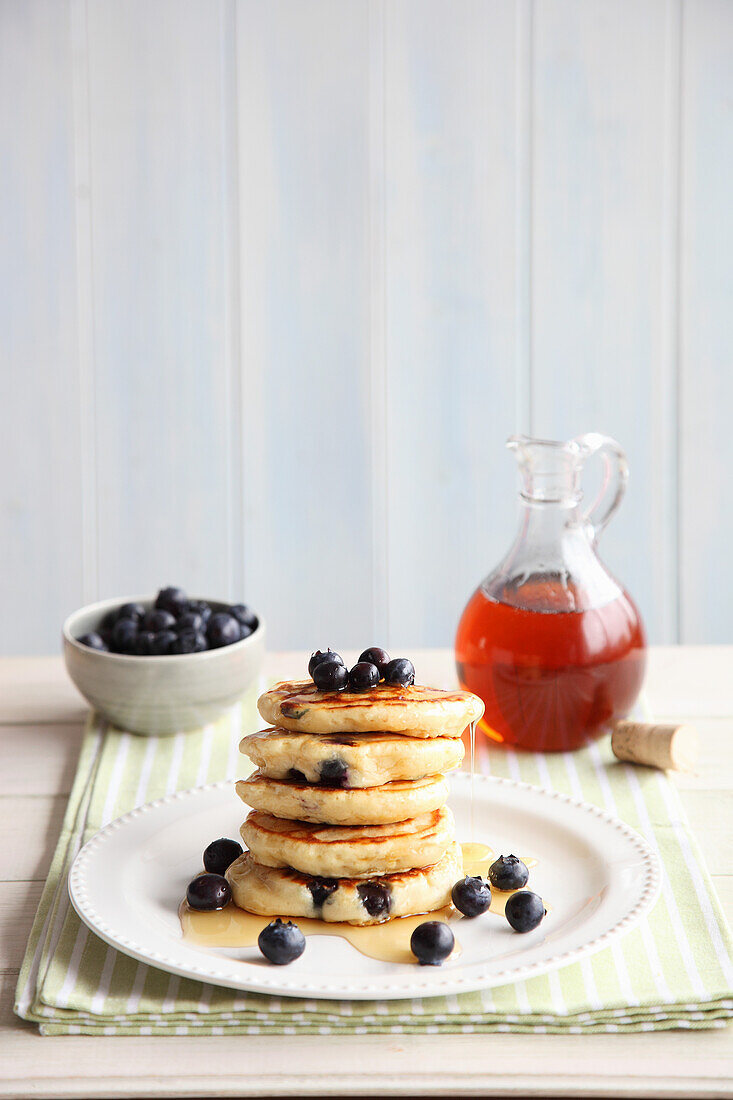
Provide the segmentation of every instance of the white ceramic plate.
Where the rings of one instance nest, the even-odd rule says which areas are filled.
[[[79,915],[98,936],[123,952],[166,971],[219,985],[280,995],[353,999],[424,997],[485,988],[532,977],[573,962],[603,948],[637,924],[652,908],[661,887],[658,861],[644,840],[626,825],[592,805],[522,783],[476,775],[474,782],[474,840],[490,845],[493,850],[538,858],[528,883],[552,909],[541,925],[530,934],[515,934],[501,917],[490,915],[453,925],[463,953],[439,967],[399,965],[366,958],[342,938],[309,936],[304,955],[286,968],[266,965],[257,948],[205,948],[182,940],[177,911],[188,882],[201,867],[201,853],[211,840],[224,835],[238,838],[243,813],[230,781],[177,793],[137,809],[111,823],[86,844],[73,864],[69,878],[70,899]],[[460,840],[470,840],[471,779],[466,773],[451,777],[451,801]]]

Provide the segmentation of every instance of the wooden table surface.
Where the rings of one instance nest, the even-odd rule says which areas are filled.
[[[549,1036],[497,1035],[302,1037],[133,1038],[39,1037],[35,1028],[15,1019],[12,1010],[15,983],[31,923],[58,834],[75,769],[85,711],[58,658],[8,658],[0,660],[0,832],[4,840],[0,854],[0,963],[2,971],[0,1030],[0,1095],[58,1097],[461,1095],[665,1097],[733,1097],[733,1050],[731,1029],[703,1032],[677,1031],[628,1035]],[[702,749],[698,774],[675,777],[693,827],[706,853],[709,868],[730,921],[733,907],[733,653],[732,647],[658,647],[651,650],[646,692],[655,716],[692,720],[700,730]],[[425,682],[448,683],[452,677],[452,657],[448,651],[426,651],[413,655]],[[304,666],[304,654],[270,654],[265,672],[284,676]]]

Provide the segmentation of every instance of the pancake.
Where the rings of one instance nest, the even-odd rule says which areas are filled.
[[[448,782],[444,776],[436,774],[412,781],[395,781],[375,787],[346,789],[320,787],[289,780],[269,779],[256,770],[249,778],[236,782],[236,791],[244,802],[255,809],[264,811],[278,817],[301,821],[340,825],[376,825],[400,822],[437,809],[446,802],[448,795]]]
[[[449,904],[452,886],[462,877],[462,857],[459,845],[453,843],[438,862],[431,866],[385,876],[366,878],[351,877],[339,878],[316,877],[293,870],[269,867],[258,863],[249,852],[242,855],[227,869],[226,876],[231,886],[234,903],[241,908],[257,914],[286,917],[310,917],[330,922],[341,921],[359,925],[380,923],[391,918],[430,912]]]
[[[264,720],[274,726],[299,732],[324,734],[384,732],[422,738],[443,737],[460,737],[466,727],[483,715],[483,704],[477,696],[465,691],[448,691],[416,685],[404,687],[381,684],[367,692],[322,692],[310,681],[286,681],[279,684],[259,697],[258,708]]]
[[[285,820],[260,811],[251,812],[241,828],[241,836],[256,862],[273,867],[288,867],[307,874],[325,877],[342,877],[382,875],[436,864],[454,840],[455,828],[452,812],[445,806],[432,812],[395,824],[354,827],[329,825],[323,826]]]
[[[309,734],[271,728],[242,738],[240,749],[268,778],[277,779],[291,778],[327,786],[362,788],[377,786],[396,780],[410,780],[433,774],[446,772],[460,766],[465,750],[461,739],[452,737],[416,738],[386,733]]]

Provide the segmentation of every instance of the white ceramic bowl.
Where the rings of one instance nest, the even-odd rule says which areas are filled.
[[[154,597],[130,596],[102,601],[77,610],[65,621],[62,632],[65,663],[72,681],[91,706],[119,728],[147,735],[169,734],[199,727],[218,718],[241,698],[258,677],[263,660],[265,629],[264,621],[258,615],[258,625],[249,637],[231,645],[198,653],[164,656],[131,656],[95,650],[80,643],[77,639],[90,631],[98,630],[107,613],[127,602],[139,602],[147,609],[154,605]],[[221,601],[208,600],[214,611],[226,610],[229,605]]]

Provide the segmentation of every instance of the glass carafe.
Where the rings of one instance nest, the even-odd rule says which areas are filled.
[[[624,453],[614,440],[591,432],[565,443],[514,436],[507,442],[518,462],[521,476],[519,533],[508,554],[472,595],[460,619],[456,641],[457,672],[462,686],[482,697],[486,707],[481,729],[491,740],[533,751],[562,751],[574,749],[601,735],[611,722],[629,712],[640,690],[645,669],[646,643],[641,617],[632,599],[602,563],[597,554],[598,538],[621,502],[629,474]],[[604,482],[592,507],[582,509],[581,475],[586,461],[597,454],[604,462]]]

